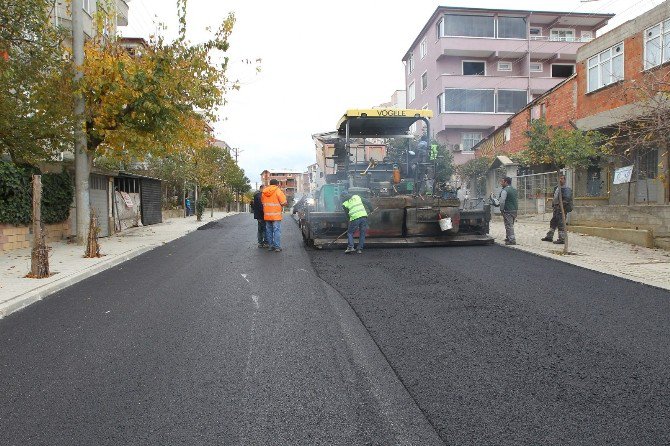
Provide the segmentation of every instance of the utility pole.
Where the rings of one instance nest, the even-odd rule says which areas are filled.
[[[239,167],[238,161],[238,157],[241,152],[243,152],[241,149],[237,148],[233,148],[235,158],[235,162],[238,167]],[[237,189],[236,194],[237,211],[239,214],[240,210],[240,202],[239,189],[238,191]]]
[[[84,244],[87,239],[90,213],[89,188],[90,166],[90,157],[87,150],[87,139],[85,131],[85,99],[79,88],[75,96],[75,106],[74,111],[76,120],[74,133],[75,139],[74,145],[75,159],[75,191],[76,213],[76,231],[78,244]],[[83,5],[83,0],[72,0],[72,24],[73,54],[75,65],[75,73],[74,77],[75,83],[81,82],[83,78],[84,50]]]

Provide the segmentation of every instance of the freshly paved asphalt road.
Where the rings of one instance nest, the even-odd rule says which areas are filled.
[[[317,273],[348,300],[407,389],[447,445],[670,445],[670,296],[668,292],[499,246],[480,247],[368,250],[362,255],[345,255],[340,252],[310,252]]]
[[[82,282],[0,321],[0,444],[5,445],[379,445],[424,445],[443,444],[347,303],[315,274],[293,221],[284,222],[284,253],[270,253],[255,247],[256,222],[248,215],[238,215],[196,232]]]
[[[304,250],[295,224],[284,221],[284,253],[270,253],[255,248],[255,223],[248,214],[228,218],[69,288],[0,321],[0,445],[210,445],[214,444],[277,445],[670,445],[670,293],[497,246],[480,247],[368,250],[362,255]]]

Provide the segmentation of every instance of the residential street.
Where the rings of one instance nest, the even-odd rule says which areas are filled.
[[[256,248],[256,224],[249,214],[230,217],[74,285],[0,321],[0,437],[6,445],[119,445],[123,444],[188,445],[238,444],[257,445],[442,444],[426,421],[345,302],[314,274],[296,226],[289,218],[285,223],[284,253],[272,253]]]
[[[192,233],[81,282],[0,320],[0,438],[8,445],[138,444],[373,445],[526,445],[670,444],[670,297],[668,292],[501,246],[370,250],[360,255],[305,250],[297,227],[288,217],[283,221],[282,254],[256,248],[255,222],[248,213],[210,223]]]

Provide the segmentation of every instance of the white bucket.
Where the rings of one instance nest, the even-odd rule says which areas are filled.
[[[452,222],[451,218],[446,218],[438,219],[441,231],[446,231],[453,228]]]

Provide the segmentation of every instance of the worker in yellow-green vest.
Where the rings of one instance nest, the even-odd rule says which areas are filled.
[[[344,254],[356,252],[361,254],[365,244],[365,238],[368,226],[368,212],[366,208],[371,210],[371,206],[368,200],[362,198],[357,194],[351,195],[346,193],[341,196],[343,200],[342,206],[349,218],[349,222],[347,234],[348,238],[348,246]],[[359,241],[357,249],[354,248],[354,233],[359,230]]]

